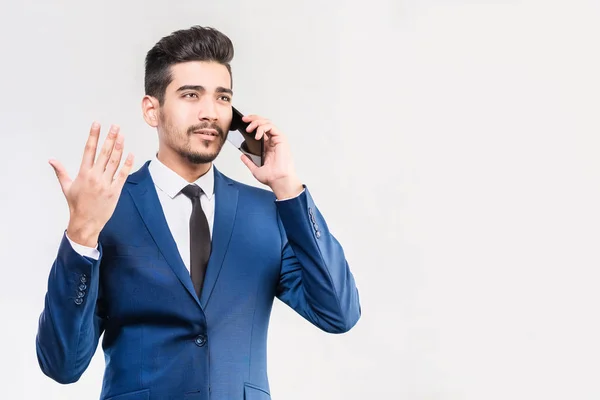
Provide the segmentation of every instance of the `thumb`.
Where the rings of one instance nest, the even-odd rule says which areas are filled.
[[[52,167],[59,181],[62,190],[65,195],[72,182],[72,181],[63,165],[57,160],[52,159],[48,161]]]

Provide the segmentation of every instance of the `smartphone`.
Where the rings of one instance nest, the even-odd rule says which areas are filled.
[[[259,141],[255,139],[256,129],[251,132],[246,132],[246,128],[250,124],[242,120],[243,114],[234,107],[232,107],[232,119],[227,138],[227,140],[239,150],[246,155],[259,167],[263,166],[264,162],[264,141],[262,137]]]

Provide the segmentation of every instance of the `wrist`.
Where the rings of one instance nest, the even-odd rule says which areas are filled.
[[[93,227],[91,223],[87,223],[79,221],[75,219],[71,219],[69,222],[66,233],[71,240],[76,243],[83,246],[94,248],[97,246],[99,236],[99,232]]]
[[[304,187],[301,181],[296,177],[288,177],[284,178],[281,178],[275,181],[270,184],[271,189],[275,195],[278,200],[296,197],[303,191]]]

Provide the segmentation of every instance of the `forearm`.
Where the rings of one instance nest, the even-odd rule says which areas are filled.
[[[280,298],[291,306],[320,328],[330,332],[347,332],[359,319],[361,314],[358,292],[342,247],[329,230],[327,224],[314,203],[309,193],[306,189],[300,196],[278,203],[278,210],[287,242],[284,247],[282,273],[280,289]]]
[[[101,331],[101,320],[97,317],[96,306],[98,298],[99,277],[98,268],[100,261],[82,256],[75,251],[65,235],[61,243],[58,254],[49,275],[44,308],[39,320],[38,334],[36,340],[36,349],[39,363],[42,370],[46,375],[61,383],[69,383],[78,380],[89,364],[96,349]]]

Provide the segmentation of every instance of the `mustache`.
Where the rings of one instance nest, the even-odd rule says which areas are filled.
[[[194,133],[192,132],[202,129],[212,129],[216,130],[219,136],[223,138],[224,134],[223,129],[215,123],[210,123],[206,122],[204,123],[191,126],[187,129],[187,134],[190,135]]]

